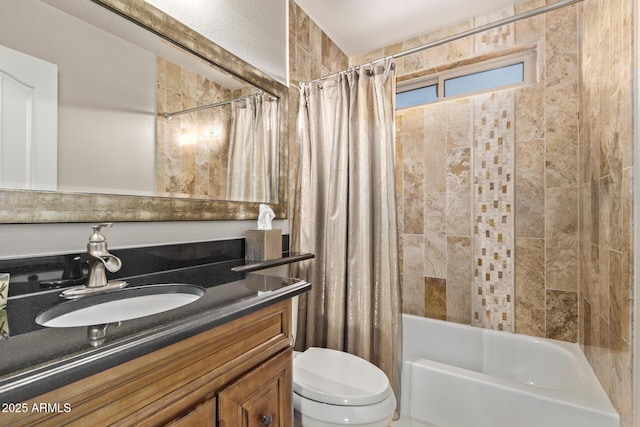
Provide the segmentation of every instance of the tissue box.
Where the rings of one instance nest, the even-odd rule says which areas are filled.
[[[7,304],[8,296],[10,273],[0,273],[0,309],[4,308]]]
[[[245,237],[245,259],[253,261],[263,261],[277,259],[282,257],[282,231],[279,229],[274,229],[270,230],[247,230]]]
[[[7,314],[7,310],[5,309],[0,309],[0,341],[9,339],[9,327]]]

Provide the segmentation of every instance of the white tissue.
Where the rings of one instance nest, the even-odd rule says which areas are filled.
[[[259,204],[259,214],[257,224],[258,222],[258,230],[272,230],[272,221],[275,216],[274,212],[269,206],[264,204]]]

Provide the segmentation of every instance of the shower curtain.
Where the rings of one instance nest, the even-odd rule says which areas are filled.
[[[240,201],[273,202],[278,193],[275,186],[278,169],[278,103],[271,99],[270,95],[255,95],[231,103],[232,113],[227,170],[227,200]]]
[[[311,346],[320,346],[346,351],[370,361],[380,367],[387,375],[399,401],[400,397],[401,347],[401,299],[399,282],[397,221],[394,164],[395,137],[394,133],[395,65],[390,59],[383,66],[355,68],[321,81],[301,85],[297,139],[300,158],[297,201],[298,216],[292,238],[292,250],[315,253],[315,260],[298,264],[294,273],[309,281],[313,288],[301,299],[296,347],[301,350]]]

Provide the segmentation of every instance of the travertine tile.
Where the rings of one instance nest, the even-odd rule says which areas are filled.
[[[633,371],[632,352],[630,347],[627,346],[621,349],[612,351],[611,358],[613,366],[613,375],[610,384],[610,390],[607,391],[613,404],[620,416],[620,425],[623,427],[633,427],[633,406],[631,397],[636,392],[631,374]]]
[[[548,188],[546,194],[546,207],[547,211],[546,226],[546,240],[547,260],[546,264],[547,278],[547,289],[571,291],[577,291],[578,287],[578,205],[578,194],[575,188]]]
[[[613,366],[612,357],[612,353],[610,347],[610,326],[608,321],[596,313],[592,313],[592,345],[588,354],[588,359],[598,379],[605,391],[610,393],[613,374],[612,370]]]
[[[424,303],[425,299],[424,292],[424,268],[423,263],[424,243],[422,235],[408,234],[403,235],[403,290],[402,288],[403,301],[402,305],[404,314],[405,313],[423,316],[425,311]]]
[[[577,83],[559,86],[548,87],[546,91],[547,118],[546,161],[546,187],[563,187],[576,186],[578,181],[578,111],[579,107]]]
[[[600,216],[601,218],[600,209],[600,179],[594,178],[592,173],[592,177],[589,183],[590,193],[590,209],[589,216],[591,220],[591,224],[588,224],[590,231],[591,243],[595,245],[599,245],[600,235]]]
[[[633,261],[635,248],[632,243],[633,220],[631,216],[633,211],[632,204],[633,197],[632,172],[630,168],[624,170],[623,175],[622,195],[623,201],[623,222],[622,229],[624,238],[622,252],[623,261],[622,300],[622,336],[627,342],[631,343],[631,337],[633,306]]]
[[[524,334],[544,337],[546,333],[545,316],[545,248],[543,239],[516,238],[515,253],[515,332]]]
[[[585,264],[586,268],[580,272],[585,278],[585,287],[581,289],[584,298],[588,299],[593,311],[597,315],[601,308],[599,295],[600,289],[600,246],[588,244],[585,252],[580,255],[586,260]]]
[[[599,180],[599,230],[598,228],[599,239],[598,243],[602,248],[607,249],[611,247],[613,239],[612,218],[614,214],[614,203],[617,195],[615,191],[616,186],[612,176],[608,175]]]
[[[295,11],[294,10],[295,18],[295,37],[296,45],[301,48],[309,52],[310,48],[309,25],[310,20],[307,14],[298,5],[294,3]]]
[[[444,103],[446,114],[446,145],[448,149],[456,148],[460,147],[465,148],[470,147],[473,139],[473,98],[468,97],[454,100]]]
[[[425,233],[437,234],[441,233],[445,234],[447,229],[446,220],[446,193],[434,193],[426,192],[424,200],[424,222],[425,220],[424,229]]]
[[[447,51],[447,62],[452,62],[473,56],[474,52],[474,38],[471,36],[446,44]],[[473,20],[467,20],[458,23],[449,28],[449,31],[454,34],[458,34],[473,28]]]
[[[296,60],[295,67],[292,71],[291,75],[294,82],[306,82],[311,80],[311,60],[309,52],[303,49],[299,46],[296,46],[296,52],[295,50]]]
[[[428,233],[423,237],[425,238],[424,249],[424,273],[426,276],[446,279],[447,275],[447,235],[444,233]]]
[[[592,335],[592,315],[591,306],[589,302],[586,298],[582,298],[582,304],[579,319],[581,327],[580,332],[579,342],[584,352],[590,351],[593,344]]]
[[[418,108],[409,109],[404,112],[403,126],[403,190],[405,198],[404,221],[405,234],[423,234],[424,226],[424,195],[425,191],[424,138],[424,118],[423,111]]]
[[[532,140],[515,143],[515,228],[516,236],[521,237],[544,238],[545,222],[545,149],[544,140]]]
[[[448,247],[447,252],[446,309],[447,320],[459,323],[469,324],[471,320],[471,267],[470,263],[471,257],[471,242],[469,237],[448,237],[447,240]]]
[[[576,233],[577,229],[577,218],[578,220],[577,208],[578,194],[576,188],[548,188],[546,196],[547,206],[547,229],[551,231],[563,231],[569,233]]]
[[[597,309],[597,314],[609,323],[611,318],[611,300],[610,279],[611,275],[610,271],[611,265],[611,251],[601,246],[599,248],[599,280],[594,291],[595,297],[593,297],[592,306]]]
[[[546,24],[545,47],[547,59],[546,74],[546,82],[547,86],[554,86],[560,84],[564,85],[572,83],[577,83],[578,69],[578,42],[577,31],[576,6],[568,6],[545,14]]]
[[[583,183],[579,189],[579,203],[580,209],[578,221],[579,221],[579,237],[581,242],[591,244],[591,195],[590,183]]]
[[[440,278],[425,277],[425,311],[424,315],[427,317],[442,320],[446,320],[446,279]]]
[[[445,105],[440,103],[424,106],[424,152],[425,178],[425,191],[432,193],[442,193],[446,192],[447,186],[447,153],[446,130],[446,116]]]
[[[543,14],[538,16],[522,20],[515,23],[515,44],[534,42],[543,38],[545,33],[545,19]],[[515,5],[515,13],[517,14],[541,7],[545,5],[545,0],[529,0]]]
[[[547,338],[558,339],[571,342],[577,342],[578,313],[577,300],[577,293],[563,291],[547,290],[546,294]]]
[[[625,303],[628,297],[624,294],[630,290],[624,283],[625,278],[623,272],[623,254],[616,251],[609,251],[609,288],[611,305],[610,314],[611,338],[611,348],[615,351],[620,351],[628,346],[630,334],[629,333],[630,325],[627,318],[624,313],[625,308]]]
[[[559,231],[547,232],[546,244],[547,264],[547,289],[574,291],[578,291],[578,242],[577,235]]]
[[[471,236],[471,230],[470,218],[471,212],[471,183],[470,152],[470,148],[460,148],[447,150],[447,194],[446,192],[447,231],[448,235],[459,236]]]
[[[322,64],[334,72],[344,70],[348,68],[349,62],[348,58],[326,33],[322,32]]]
[[[539,85],[522,87],[515,91],[516,96],[515,101],[515,112],[516,116],[515,121],[515,137],[516,141],[523,141],[541,139],[545,138],[546,125],[545,104],[545,88]]]
[[[177,64],[167,60],[166,65],[166,89],[175,92],[180,93],[182,92],[181,83],[182,85],[181,76],[181,72],[182,68]]]
[[[445,212],[446,204],[446,197],[444,193],[428,193],[425,195],[424,218],[424,236],[425,240],[424,247],[424,277],[442,278],[446,278],[447,261],[446,216]]]
[[[193,108],[197,106],[197,74],[194,72],[183,67],[181,71],[181,84],[182,104],[182,108],[186,109]]]
[[[313,21],[309,19],[308,28],[310,45],[308,51],[310,55],[310,78],[314,80],[330,73],[324,72],[323,55],[322,57],[323,51],[322,49],[323,45],[323,33],[319,26]]]

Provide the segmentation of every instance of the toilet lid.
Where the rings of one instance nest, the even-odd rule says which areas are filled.
[[[387,377],[380,369],[366,360],[344,352],[327,349],[311,347],[294,359],[294,392],[306,398],[329,404],[350,406],[361,405],[368,405],[382,401],[388,396],[391,391]]]

